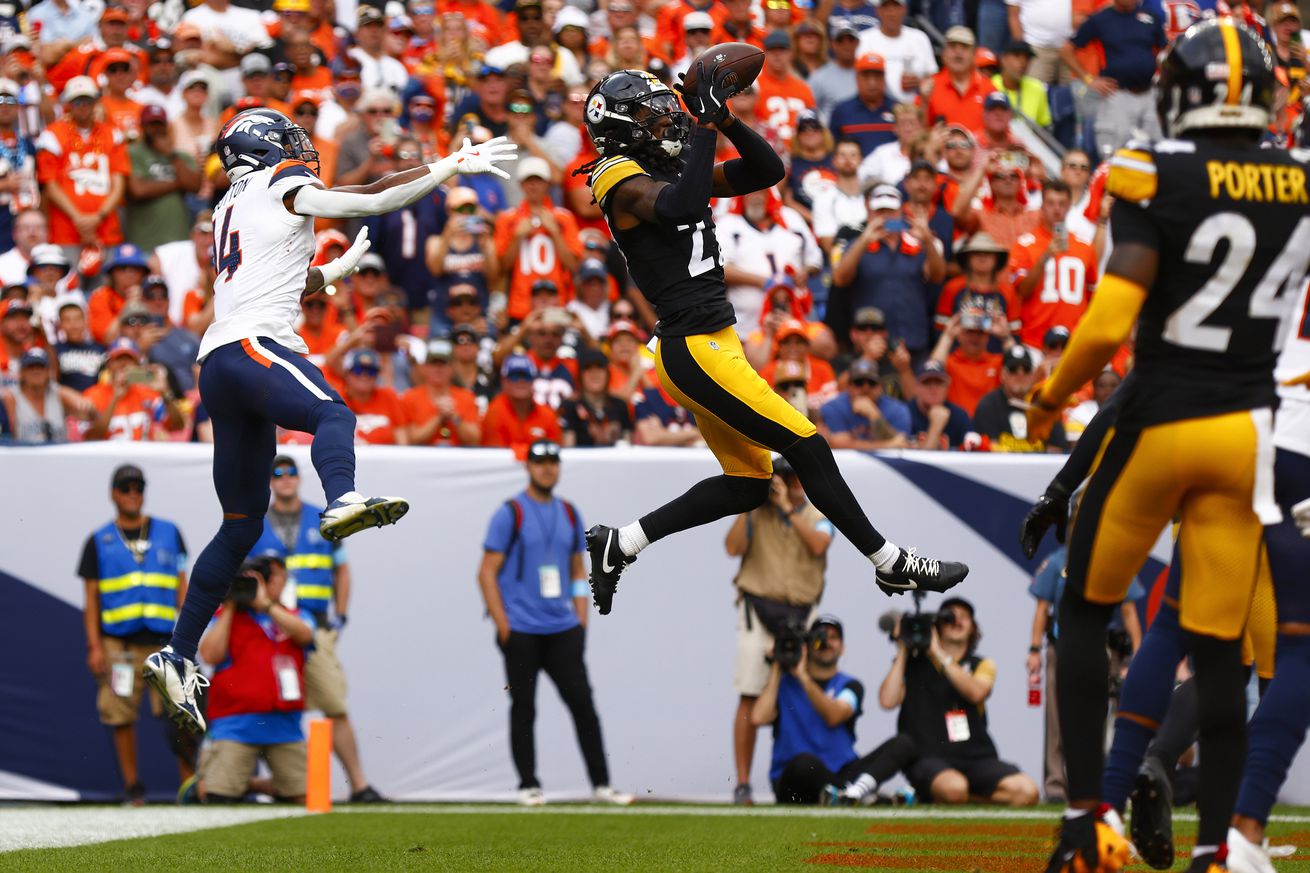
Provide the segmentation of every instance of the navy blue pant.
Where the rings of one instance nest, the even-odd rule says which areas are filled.
[[[211,418],[214,444],[213,479],[224,517],[218,532],[197,559],[171,642],[174,652],[194,660],[197,643],[228,590],[233,577],[260,537],[270,498],[269,478],[276,449],[276,427],[315,434],[311,455],[329,503],[354,489],[354,415],[324,379],[321,372],[301,356],[265,337],[222,345],[206,358],[199,377],[200,396]]]

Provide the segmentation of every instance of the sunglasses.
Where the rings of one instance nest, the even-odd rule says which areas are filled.
[[[539,21],[543,20],[543,14],[539,11],[530,11],[525,10],[520,12],[516,15],[519,21]]]
[[[952,141],[946,143],[945,148],[949,150],[968,150],[973,148],[973,145],[967,141]]]
[[[474,345],[478,343],[477,339],[475,337],[465,334],[459,335],[461,336],[456,337],[454,341],[455,345]]]
[[[506,380],[510,382],[532,382],[535,378],[529,373],[516,371],[507,375]]]
[[[0,95],[0,105],[18,105],[19,101],[17,97],[5,94],[7,95]]]
[[[310,117],[317,118],[319,115],[319,111],[313,108],[303,109],[297,109],[294,114],[298,117]]]
[[[289,466],[282,466],[272,470],[272,478],[294,477],[299,475],[297,468]]]
[[[364,114],[371,116],[388,116],[392,113],[390,109],[382,108],[373,108],[365,111]]]
[[[996,181],[1017,181],[1019,177],[1017,173],[1009,172],[1004,173],[993,174],[992,179]]]
[[[420,159],[421,155],[419,152],[410,150],[396,152],[396,158],[403,160],[416,160]]]
[[[361,276],[378,276],[382,275],[382,271],[371,267],[359,270],[358,273]]]
[[[109,65],[105,68],[106,72],[110,74],[126,72],[130,72],[131,68],[129,64],[123,63],[115,63]]]
[[[123,320],[123,325],[126,326],[133,327],[144,326],[150,323],[150,318],[138,316],[133,316]]]
[[[207,83],[202,81],[197,81],[199,82],[194,82],[188,86],[185,90],[190,90],[198,88],[207,91],[210,89]]]
[[[453,207],[452,211],[461,214],[476,214],[478,205],[470,203],[468,204],[463,204]]]
[[[1064,165],[1066,169],[1076,170],[1085,172],[1090,171],[1090,165],[1085,163],[1067,163]]]
[[[509,105],[509,112],[516,114],[529,114],[533,112],[533,108],[530,104],[518,103]]]
[[[144,482],[128,482],[114,486],[114,490],[119,493],[126,494],[133,493],[144,494]]]
[[[851,384],[856,387],[871,387],[879,385],[879,381],[868,378],[857,378],[851,380]]]
[[[823,129],[821,124],[815,121],[807,121],[797,124],[797,132],[814,131],[820,131]]]

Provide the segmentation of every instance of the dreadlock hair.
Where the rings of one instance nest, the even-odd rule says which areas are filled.
[[[680,173],[686,164],[682,156],[672,156],[667,154],[658,142],[654,143],[642,143],[632,148],[628,156],[640,161],[643,165],[658,172],[673,174]],[[600,162],[616,156],[617,155],[601,155],[581,165],[572,172],[571,176],[589,175]],[[594,196],[592,202],[595,203]]]

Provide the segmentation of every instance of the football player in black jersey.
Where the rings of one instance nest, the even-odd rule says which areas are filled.
[[[828,445],[811,422],[771,389],[747,362],[733,325],[736,319],[727,295],[709,200],[762,190],[781,182],[786,169],[770,145],[726,108],[737,77],[715,66],[711,71],[698,64],[695,90],[680,89],[696,124],[682,111],[676,94],[648,72],[632,70],[613,72],[591,90],[585,109],[587,127],[601,157],[583,169],[637,285],[658,314],[656,364],[663,387],[696,417],[700,432],[722,465],[723,475],[706,479],[675,500],[622,528],[595,525],[587,534],[594,601],[602,614],[609,613],[620,573],[649,544],[675,532],[755,509],[767,500],[772,476],[771,452],[779,452],[797,472],[813,504],[875,565],[875,580],[889,595],[910,590],[945,591],[962,581],[969,569],[963,564],[924,558],[894,545],[873,528],[840,473]],[[737,148],[740,158],[715,164],[718,131]]]
[[[1136,373],[1115,428],[1105,439],[1071,532],[1066,587],[1059,614],[1058,702],[1070,803],[1048,871],[1117,870],[1127,859],[1127,846],[1098,816],[1108,672],[1104,641],[1107,621],[1166,524],[1179,515],[1182,574],[1179,619],[1197,676],[1202,775],[1198,833],[1191,873],[1222,870],[1228,826],[1244,765],[1246,708],[1241,640],[1258,575],[1263,522],[1279,517],[1273,498],[1271,429],[1276,348],[1310,263],[1307,167],[1298,154],[1258,148],[1274,99],[1274,67],[1268,45],[1241,22],[1224,17],[1193,25],[1163,56],[1155,86],[1158,111],[1170,139],[1120,150],[1112,159],[1105,190],[1116,198],[1110,219],[1115,247],[1095,297],[1049,381],[1036,392],[1029,413],[1030,432],[1042,436],[1059,416],[1069,395],[1099,372],[1136,326]]]

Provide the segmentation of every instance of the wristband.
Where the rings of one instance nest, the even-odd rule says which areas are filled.
[[[1037,645],[1029,646],[1029,654],[1039,654],[1041,651],[1041,647]]]

